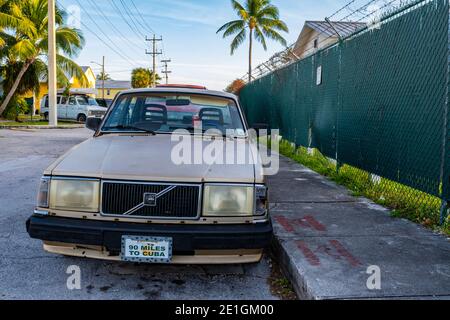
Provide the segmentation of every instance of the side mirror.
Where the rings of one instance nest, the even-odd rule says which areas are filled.
[[[102,119],[100,118],[92,117],[88,117],[85,124],[86,128],[91,129],[89,130],[97,131],[99,128],[102,121]]]

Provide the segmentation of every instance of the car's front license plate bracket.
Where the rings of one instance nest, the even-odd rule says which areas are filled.
[[[135,262],[158,263],[170,263],[172,258],[172,249],[173,239],[169,237],[149,237],[145,236],[123,235],[122,237],[121,260]]]

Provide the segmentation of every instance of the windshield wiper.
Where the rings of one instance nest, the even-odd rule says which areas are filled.
[[[107,129],[113,129],[130,130],[136,130],[141,131],[152,134],[152,135],[156,135],[156,132],[152,130],[144,128],[129,125],[123,126],[125,125],[116,125],[118,126],[108,127],[104,128]]]

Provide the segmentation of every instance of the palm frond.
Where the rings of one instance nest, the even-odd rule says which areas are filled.
[[[36,34],[36,30],[34,27],[34,25],[27,20],[22,19],[18,18],[6,13],[2,12],[0,12],[0,28],[17,30],[19,33],[27,35],[31,35]]]
[[[256,16],[258,17],[256,18],[262,18],[267,17],[265,18],[279,19],[279,10],[276,6],[272,5],[268,5],[259,10]]]
[[[264,35],[259,27],[260,26],[257,26],[254,31],[255,31],[255,39],[262,44],[262,45],[265,51],[266,49],[267,51],[267,47]]]
[[[276,31],[269,27],[263,27],[262,30],[263,34],[267,37],[280,43],[284,46],[287,46],[287,41]]]
[[[289,32],[289,30],[286,24],[282,21],[278,19],[275,19],[263,18],[259,20],[259,25],[271,28],[275,30],[287,32]]]
[[[56,46],[58,50],[69,57],[73,57],[77,56],[80,51],[83,47],[85,42],[84,38],[80,30],[68,27],[59,27],[55,30],[56,40]],[[38,46],[42,52],[47,52],[48,48],[48,38],[44,37],[38,44]]]
[[[241,20],[233,20],[235,21],[231,21],[225,24],[218,29],[216,33],[219,33],[225,30],[225,32],[230,28],[234,28],[236,25],[242,23],[245,27],[245,21]]]
[[[65,73],[78,79],[80,83],[81,86],[84,87],[88,85],[88,80],[85,74],[82,69],[77,63],[72,60],[71,59],[59,54],[57,54],[56,60],[57,64],[57,68],[58,68]]]
[[[244,20],[248,20],[249,16],[248,12],[238,1],[234,0],[231,0],[233,9],[237,12],[238,16],[242,18]]]
[[[37,53],[36,47],[34,45],[30,40],[26,39],[23,39],[18,41],[13,45],[9,48],[9,56],[15,59],[24,61],[32,59],[36,57]]]
[[[223,38],[237,33],[243,30],[246,26],[245,21],[239,20],[230,25],[225,31],[223,35]]]
[[[233,40],[231,44],[231,55],[233,55],[236,49],[245,41],[246,37],[246,29],[242,29],[238,34]]]

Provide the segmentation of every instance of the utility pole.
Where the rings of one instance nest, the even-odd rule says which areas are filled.
[[[164,63],[164,71],[163,69],[162,73],[165,74],[166,84],[170,83],[169,82],[168,79],[168,75],[173,72],[171,71],[169,71],[168,68],[168,63],[172,62],[171,61],[171,59],[167,59],[165,60],[161,60],[162,63]]]
[[[49,114],[49,126],[57,126],[58,121],[57,116],[57,87],[56,64],[56,51],[55,18],[55,0],[49,0],[48,3],[48,92]]]
[[[105,75],[106,77],[105,70],[105,56],[103,56],[102,60],[102,64],[98,63],[94,61],[91,61],[91,63],[95,64],[101,67],[102,69],[101,76],[102,74],[102,97],[104,100],[105,96]]]
[[[150,38],[146,37],[146,41],[151,41],[152,43],[152,51],[150,52],[146,50],[146,54],[152,55],[153,73],[153,85],[155,88],[156,84],[156,56],[162,54],[162,51],[157,51],[156,44],[157,41],[162,41],[162,37],[158,38],[156,38],[155,33],[152,38]]]
[[[102,79],[102,99],[106,98],[105,97],[105,75],[106,77],[105,72],[105,56],[103,56],[102,63],[102,76],[103,74]]]

